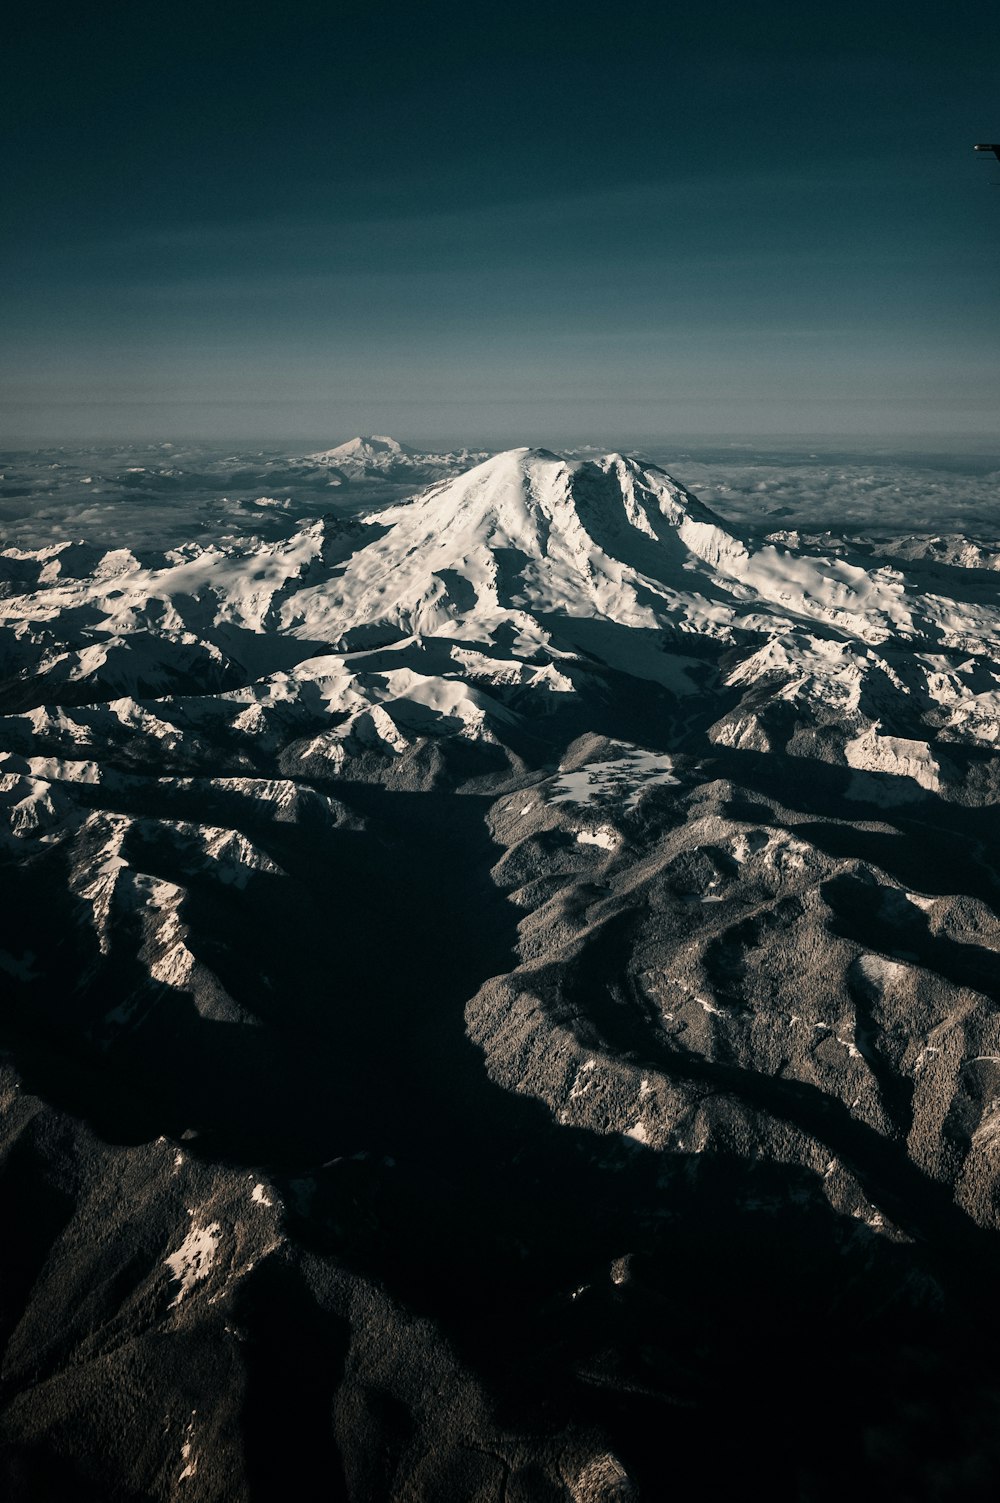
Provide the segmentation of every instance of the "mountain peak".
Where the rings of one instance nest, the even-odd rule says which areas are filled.
[[[326,457],[332,459],[339,458],[359,460],[378,458],[396,458],[414,452],[390,436],[373,434],[357,436],[324,452]]]
[[[531,636],[545,635],[537,622],[551,611],[576,621],[589,618],[655,630],[677,592],[691,585],[691,570],[714,572],[721,562],[738,569],[746,551],[712,513],[661,470],[644,467],[615,453],[596,459],[561,456],[545,449],[524,447],[505,451],[438,483],[422,495],[369,515],[367,521],[378,529],[371,543],[358,549],[343,566],[335,592],[320,588],[306,606],[314,631],[332,642],[361,625],[391,623],[403,633],[424,636],[462,633],[471,640],[488,641],[504,622]]]
[[[394,482],[414,481],[418,484],[440,479],[485,458],[485,453],[462,450],[440,453],[430,453],[415,449],[386,434],[357,435],[333,448],[305,456],[307,463],[318,464],[339,472],[345,480],[386,480]]]

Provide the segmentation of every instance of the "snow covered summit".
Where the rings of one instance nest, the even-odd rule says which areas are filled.
[[[336,464],[343,461],[375,466],[389,462],[396,463],[401,459],[412,455],[416,452],[386,434],[355,437],[330,449],[309,456],[312,460]]]
[[[867,640],[881,640],[893,630],[909,627],[909,613],[898,578],[868,572],[838,559],[804,558],[774,544],[753,551],[711,511],[661,469],[615,453],[594,459],[568,459],[539,448],[503,452],[409,501],[369,515],[375,538],[366,546],[363,537],[335,583],[324,581],[298,592],[282,618],[289,629],[333,640],[364,624],[384,623],[406,635],[448,635],[490,640],[504,620],[538,644],[540,618],[557,612],[561,619],[660,630],[669,626],[727,639],[749,601],[783,617],[817,620]]]
[[[512,720],[535,721],[567,696],[605,693],[609,672],[624,676],[620,693],[645,704],[650,683],[685,701],[703,692],[708,661],[716,663],[717,689],[743,706],[721,717],[710,736],[729,745],[765,747],[782,717],[851,728],[844,764],[865,769],[926,763],[930,739],[941,730],[979,744],[996,742],[1000,689],[984,657],[1000,653],[1000,618],[972,571],[952,570],[941,591],[921,589],[897,568],[840,543],[822,549],[744,538],[659,467],[616,453],[584,459],[524,447],[492,456],[406,500],[355,518],[321,518],[276,541],[230,539],[141,558],[126,550],[77,559],[69,546],[3,556],[17,590],[0,603],[0,620],[13,654],[3,709],[34,718],[5,728],[19,753],[42,734],[53,750],[91,745],[86,713],[68,718],[69,709],[105,698],[119,708],[99,715],[101,736],[147,722],[159,748],[176,741],[190,753],[193,736],[162,721],[162,700],[184,695],[183,716],[218,734],[289,740],[307,726],[326,724],[338,750],[366,735],[394,749],[413,735],[505,735]],[[905,677],[895,667],[900,651],[909,654]]]
[[[485,457],[484,453],[465,450],[432,453],[422,452],[402,443],[389,435],[357,436],[332,448],[306,455],[306,464],[323,467],[347,482],[370,481],[377,480],[419,484],[433,482],[463,469]]]

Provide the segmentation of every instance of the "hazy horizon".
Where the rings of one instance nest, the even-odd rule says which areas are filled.
[[[417,431],[398,425],[368,423],[282,433],[258,429],[207,434],[168,428],[158,431],[19,434],[0,436],[0,454],[35,454],[62,448],[77,456],[109,450],[188,447],[214,453],[250,454],[257,450],[302,455],[335,446],[358,437],[389,436],[418,453],[539,448],[572,451],[640,451],[652,453],[670,448],[720,452],[727,450],[761,453],[785,450],[800,456],[813,448],[827,455],[840,452],[861,456],[882,453],[893,456],[946,454],[970,458],[1000,453],[1000,434],[996,430],[886,431],[790,431],[702,430],[601,433],[596,430],[574,432],[568,429],[558,436],[536,429],[501,436],[494,432],[421,429]]]

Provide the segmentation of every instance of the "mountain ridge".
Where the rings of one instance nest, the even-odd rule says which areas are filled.
[[[406,696],[454,701],[472,648],[480,655],[475,695],[486,691],[485,714],[507,723],[505,679],[581,685],[589,659],[685,698],[698,693],[698,676],[679,650],[737,653],[723,677],[745,706],[722,720],[714,734],[733,743],[770,745],[776,703],[796,704],[799,716],[849,716],[858,737],[877,724],[885,735],[927,741],[943,730],[974,745],[992,745],[1000,688],[982,654],[1000,648],[1000,626],[970,570],[940,570],[952,595],[911,588],[894,558],[877,567],[842,544],[826,552],[744,539],[661,469],[620,455],[568,460],[543,449],[506,451],[407,500],[354,520],[331,518],[301,525],[284,539],[182,548],[157,558],[77,550],[64,576],[61,550],[9,551],[20,575],[0,610],[14,672],[8,675],[6,705],[78,702],[89,694],[151,698],[213,682],[225,697],[277,708],[316,693],[331,707],[395,702],[394,684],[407,683]],[[892,664],[899,651],[911,654],[905,679]],[[885,755],[876,748],[872,767],[885,766]]]
[[[739,1493],[762,1443],[761,1483],[785,1497],[909,1496],[999,1474],[995,1307],[1000,957],[1000,601],[980,552],[740,530],[641,458],[518,449],[406,484],[407,499],[323,515],[247,537],[222,510],[215,530],[168,547],[61,545],[0,551],[0,1212],[1,1476],[16,1503],[66,1495],[110,1503],[266,1499],[325,1475],[347,1503],[420,1497],[659,1503],[665,1484],[704,1493],[706,1454],[723,1491]],[[818,1449],[816,1415],[837,1414],[836,1446]]]

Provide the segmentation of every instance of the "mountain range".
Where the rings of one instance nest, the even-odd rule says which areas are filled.
[[[258,1499],[309,1493],[318,1467],[335,1499],[659,1500],[665,1488],[762,1486],[778,1497],[990,1497],[1000,1474],[991,1347],[1000,1119],[998,776],[1000,609],[994,552],[977,542],[755,531],[729,524],[658,466],[624,454],[561,456],[542,449],[424,455],[377,436],[307,457],[350,485],[377,477],[424,488],[387,505],[298,519],[276,536],[227,533],[163,549],[65,542],[0,551],[0,881],[5,919],[0,1202],[12,1231],[0,1247],[1,1433],[9,1497]]]

